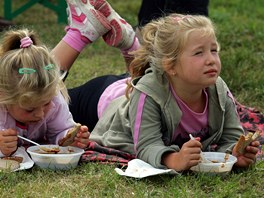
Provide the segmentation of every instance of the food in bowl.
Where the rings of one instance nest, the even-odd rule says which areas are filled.
[[[202,162],[195,166],[191,167],[190,171],[191,170],[195,172],[199,172],[218,173],[227,173],[231,171],[234,164],[236,163],[237,159],[235,156],[224,153],[218,152],[203,152],[204,158],[210,161],[208,162]]]
[[[34,151],[39,153],[46,154],[56,154],[60,152],[60,148],[58,146],[50,148],[47,148],[43,146],[39,146],[39,150]]]
[[[36,165],[42,168],[56,170],[67,170],[73,168],[77,166],[81,156],[84,152],[84,150],[73,146],[63,147],[56,145],[41,145],[41,147],[44,147],[49,149],[52,148],[57,147],[59,148],[59,152],[55,153],[47,153],[43,152],[41,148],[38,147],[40,146],[32,146],[27,149],[27,151]]]

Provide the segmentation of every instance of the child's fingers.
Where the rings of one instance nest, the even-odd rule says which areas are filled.
[[[87,146],[83,143],[78,141],[79,142],[76,142],[77,147],[81,148],[85,148]]]
[[[90,132],[86,131],[87,132],[80,132],[77,134],[77,138],[81,139],[80,138],[88,139],[90,135]]]
[[[197,147],[201,148],[202,146],[201,142],[200,142],[196,140],[189,140],[189,141],[183,144],[183,146],[190,147]]]
[[[238,156],[238,160],[237,164],[241,167],[247,167],[255,163],[256,157],[256,153],[257,155],[258,150],[257,148],[252,146],[248,146],[246,149],[246,152],[242,155]]]
[[[89,143],[89,139],[79,138],[75,140],[75,145],[76,143],[77,147],[82,148],[86,148]]]
[[[257,155],[258,150],[254,150],[253,151],[254,147],[251,148],[247,148],[251,151],[249,153],[248,151],[244,153],[246,154],[242,155],[246,158],[254,160],[256,157],[256,153]]]
[[[2,130],[1,133],[3,136],[17,136],[17,131],[13,129],[4,129],[6,130]]]
[[[87,132],[88,131],[88,127],[84,125],[83,124],[80,128],[80,131],[83,132]]]
[[[252,155],[256,155],[257,154],[259,150],[258,147],[252,146],[247,146],[246,149],[246,154],[249,153],[254,154]]]
[[[253,143],[252,141],[250,145],[254,147],[259,147],[260,146],[260,142],[258,141],[253,141]]]
[[[195,137],[194,139],[198,141],[202,140],[201,139],[200,137]]]
[[[90,132],[86,131],[88,132],[79,132],[77,135],[77,137],[75,137],[75,142],[80,145],[82,144],[82,147],[86,147],[88,145],[89,141]]]
[[[89,142],[90,131],[89,133],[88,128],[88,127],[84,125],[83,124],[80,128],[80,129],[75,138],[75,140],[74,145],[75,145],[80,148],[86,148]]]

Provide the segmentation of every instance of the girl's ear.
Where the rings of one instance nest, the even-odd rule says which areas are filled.
[[[162,66],[165,72],[168,74],[173,76],[176,75],[175,62],[172,60],[166,57],[162,59]]]

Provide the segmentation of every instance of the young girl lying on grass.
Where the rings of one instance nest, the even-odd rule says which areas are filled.
[[[226,84],[219,76],[221,69],[221,64],[219,56],[219,47],[212,22],[207,17],[174,14],[149,23],[142,29],[142,36],[143,42],[139,50],[134,52],[135,57],[130,66],[132,71],[131,76],[132,80],[127,91],[129,98],[119,97],[109,105],[89,137],[102,145],[135,154],[139,158],[158,168],[169,168],[179,171],[187,170],[199,163],[201,150],[206,151],[230,152],[239,159],[235,166],[242,167],[247,167],[254,163],[258,151],[259,141],[254,141],[246,149],[245,155],[238,155],[233,149],[243,131],[236,109],[233,97]],[[195,140],[190,140],[189,134],[197,138]]]
[[[75,123],[69,110],[67,101],[69,97],[66,89],[60,78],[60,74],[58,66],[52,57],[49,50],[44,46],[40,45],[34,33],[25,29],[23,30],[10,30],[3,36],[0,48],[0,131],[0,153],[6,156],[12,155],[16,151],[18,146],[24,145],[28,142],[18,139],[18,135],[23,136],[39,143],[43,143],[58,144],[59,140],[63,139],[71,128],[75,127]],[[77,137],[72,145],[82,148],[86,147],[88,143],[89,132],[87,126],[82,126],[79,131]]]

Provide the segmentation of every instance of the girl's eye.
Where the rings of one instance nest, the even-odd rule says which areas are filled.
[[[218,53],[218,50],[216,49],[212,49],[211,52],[214,53]]]
[[[197,55],[202,54],[202,51],[198,51],[197,53],[196,51],[194,55]]]
[[[49,102],[44,105],[45,106],[47,106],[51,103]]]
[[[28,113],[31,113],[35,110],[24,110]]]

